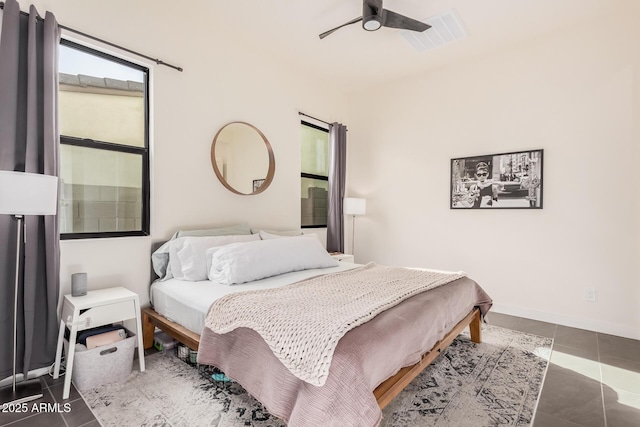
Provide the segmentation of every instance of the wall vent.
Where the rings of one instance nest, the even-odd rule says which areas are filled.
[[[429,18],[423,21],[433,27],[423,32],[407,31],[401,31],[401,34],[417,52],[421,52],[439,47],[467,37],[465,29],[453,9]]]

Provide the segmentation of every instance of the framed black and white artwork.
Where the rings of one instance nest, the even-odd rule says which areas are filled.
[[[543,205],[543,149],[487,155],[451,159],[451,178],[450,209],[541,209]]]

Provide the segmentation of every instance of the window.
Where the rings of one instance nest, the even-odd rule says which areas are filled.
[[[59,60],[60,167],[61,191],[60,230],[62,239],[149,235],[149,130],[148,69],[138,65],[66,40],[61,40]]]
[[[328,195],[329,144],[328,129],[303,121],[301,126],[301,228],[327,227]]]

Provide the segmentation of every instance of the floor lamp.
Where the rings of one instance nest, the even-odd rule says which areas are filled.
[[[6,386],[0,389],[0,403],[16,405],[43,397],[40,379],[27,380],[25,377],[21,382],[16,384],[17,334],[17,325],[19,282],[21,268],[25,267],[20,258],[23,241],[21,234],[26,237],[26,226],[24,220],[24,215],[52,215],[56,214],[58,202],[57,192],[58,188],[58,178],[54,176],[10,171],[0,171],[0,214],[11,215],[17,220],[16,251],[16,263],[14,281],[13,351],[13,370],[11,386]]]
[[[366,199],[360,198],[343,198],[343,214],[352,216],[352,247],[351,254],[354,255],[355,241],[355,217],[361,215],[365,215],[366,211]]]

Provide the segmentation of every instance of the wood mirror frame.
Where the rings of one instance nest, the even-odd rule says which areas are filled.
[[[222,184],[230,191],[236,194],[243,195],[253,195],[258,194],[266,190],[272,182],[275,171],[275,160],[272,148],[268,140],[262,132],[257,128],[249,123],[240,121],[235,121],[225,124],[216,134],[211,145],[211,161],[214,172]],[[266,176],[257,179],[264,179],[264,181],[257,190],[250,192],[243,192],[233,186],[232,183],[229,183],[220,169],[216,160],[216,146],[220,143],[219,138],[222,132],[230,126],[239,124],[247,126],[257,133],[264,143],[268,156],[268,168]]]

